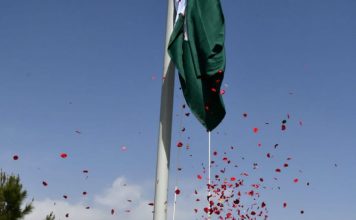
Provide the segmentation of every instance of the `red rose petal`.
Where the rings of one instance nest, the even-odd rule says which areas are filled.
[[[180,190],[178,188],[175,190],[175,194],[178,195],[180,194]]]
[[[182,142],[178,142],[177,144],[177,148],[178,146],[179,148],[183,146],[183,143]]]
[[[286,130],[286,125],[282,124],[281,126],[281,130],[284,131]]]

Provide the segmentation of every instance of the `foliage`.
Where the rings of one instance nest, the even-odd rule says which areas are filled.
[[[52,211],[49,215],[47,215],[45,220],[55,220],[55,216]]]
[[[19,177],[20,176],[8,175],[0,169],[0,220],[16,220],[23,219],[25,215],[29,214],[33,210],[32,201],[30,204],[26,204],[22,209],[22,204],[27,196],[27,191],[22,189],[22,185]]]

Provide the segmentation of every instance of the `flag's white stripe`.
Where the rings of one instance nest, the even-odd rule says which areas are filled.
[[[185,13],[186,4],[186,0],[175,0],[175,6],[177,14],[175,22],[176,20],[177,22],[177,20],[179,16],[179,14],[180,14],[184,15]]]
[[[176,14],[175,22],[177,22],[178,19],[180,14],[185,15],[185,13],[187,2],[189,0],[175,0],[175,4]],[[184,25],[184,40],[187,41],[188,41],[187,25],[185,20]]]

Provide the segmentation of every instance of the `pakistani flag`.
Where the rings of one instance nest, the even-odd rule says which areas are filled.
[[[201,123],[210,131],[214,129],[223,119],[225,115],[225,109],[220,90],[223,78],[225,67],[224,32],[224,18],[219,0],[176,0],[176,9],[177,14],[174,28],[168,47],[168,51],[179,72],[179,78],[185,99],[191,110]]]

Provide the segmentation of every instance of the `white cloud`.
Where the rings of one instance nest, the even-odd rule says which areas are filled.
[[[133,205],[138,205],[138,202],[142,202],[142,187],[141,187],[137,185],[127,185],[127,180],[123,177],[118,177],[114,182],[110,188],[106,190],[105,191],[102,195],[98,195],[95,197],[95,201],[99,204],[107,206],[115,207],[121,209],[127,209]],[[128,202],[128,200],[130,200],[133,202]]]
[[[118,177],[108,189],[104,189],[102,194],[94,195],[93,205],[90,209],[86,209],[84,204],[79,203],[75,204],[65,201],[47,199],[39,201],[35,201],[34,204],[35,209],[31,214],[25,217],[25,220],[43,220],[52,210],[55,215],[57,220],[63,219],[86,220],[99,220],[114,219],[137,220],[152,220],[153,214],[152,215],[153,207],[148,205],[154,198],[144,198],[144,187],[136,184],[128,184],[128,181],[123,177]],[[176,220],[196,219],[193,213],[190,195],[185,196],[187,197],[180,196],[178,200],[178,204],[176,214]],[[168,219],[171,219],[171,215],[172,205],[170,205],[168,209],[169,210]],[[111,209],[115,208],[115,214],[111,216]],[[65,217],[66,213],[69,213],[69,218]],[[125,212],[125,210],[130,210],[130,212]],[[126,201],[128,200],[132,200],[132,202]]]

